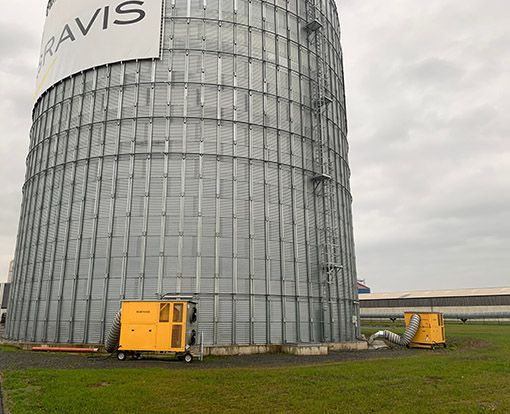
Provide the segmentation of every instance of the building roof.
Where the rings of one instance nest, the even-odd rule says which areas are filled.
[[[503,287],[501,288],[484,288],[462,289],[438,290],[423,290],[413,291],[395,292],[381,293],[361,294],[359,299],[364,300],[389,299],[421,298],[446,297],[458,297],[481,296],[499,296],[510,295],[510,287]]]

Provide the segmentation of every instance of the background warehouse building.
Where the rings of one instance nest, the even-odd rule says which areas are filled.
[[[334,0],[315,3],[296,0],[269,2],[254,0],[185,0],[140,2],[100,1],[72,2],[50,1],[44,36],[20,221],[7,331],[8,338],[26,341],[101,343],[122,299],[158,299],[162,294],[193,295],[199,302],[199,327],[208,345],[355,341],[358,335],[356,277],[352,224],[343,71],[338,14]]]
[[[510,288],[479,288],[477,289],[463,289],[397,292],[391,293],[376,293],[360,295],[361,311],[362,318],[402,318],[405,311],[429,312],[443,312],[447,318],[464,320],[475,319],[510,319]]]

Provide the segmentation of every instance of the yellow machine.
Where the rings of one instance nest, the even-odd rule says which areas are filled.
[[[137,360],[141,357],[142,352],[170,352],[175,353],[177,357],[189,363],[194,359],[190,348],[195,345],[197,340],[197,333],[195,327],[197,316],[197,304],[191,301],[171,300],[163,300],[161,301],[122,301],[120,335],[117,358],[124,361],[129,354]]]
[[[441,313],[427,312],[405,312],[405,323],[406,327],[409,325],[411,318],[414,314],[418,314],[420,317],[420,325],[417,332],[412,341],[409,347],[414,348],[435,348],[439,346],[446,347],[446,342],[444,322],[443,316]]]

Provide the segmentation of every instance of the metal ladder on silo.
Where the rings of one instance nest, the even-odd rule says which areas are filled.
[[[317,143],[315,158],[316,170],[319,165],[320,169],[313,178],[315,194],[322,202],[323,221],[322,226],[318,226],[319,230],[319,250],[321,311],[322,319],[322,341],[333,340],[333,334],[334,318],[332,310],[332,291],[334,283],[338,283],[338,272],[342,269],[341,260],[339,227],[336,194],[336,185],[331,173],[335,171],[330,162],[327,126],[325,120],[328,106],[332,101],[328,94],[328,80],[326,72],[326,64],[324,59],[325,39],[323,32],[323,17],[321,11],[321,0],[309,0],[306,2],[307,8],[307,18],[308,22],[305,28],[308,33],[310,43],[315,43],[317,72],[317,82],[312,82],[312,99],[313,113],[312,140]],[[326,324],[329,324],[329,331],[326,330]]]

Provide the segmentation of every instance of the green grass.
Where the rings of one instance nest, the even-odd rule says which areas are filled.
[[[64,370],[28,370],[3,372],[4,395],[9,413],[181,413],[451,413],[482,413],[487,412],[510,413],[510,325],[448,325],[447,330],[450,345],[448,349],[436,351],[413,351],[407,356],[396,358],[385,358],[318,365],[252,369],[241,368],[231,369],[188,370],[184,367],[164,369]],[[366,333],[372,333],[375,329],[368,329]]]
[[[0,352],[14,352],[19,351],[19,348],[16,347],[12,345],[8,345],[0,344]]]

